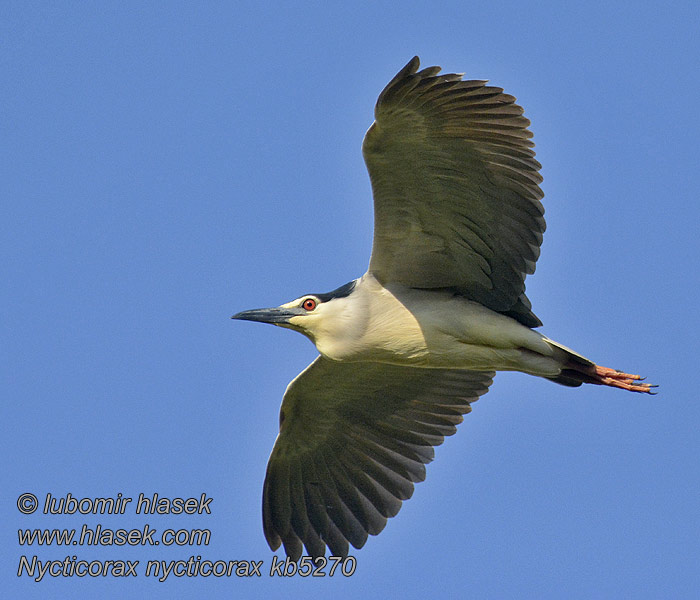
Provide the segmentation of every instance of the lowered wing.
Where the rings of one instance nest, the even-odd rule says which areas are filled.
[[[286,553],[295,561],[301,556],[303,544],[311,556],[323,556],[328,545],[333,555],[346,556],[351,543],[356,549],[363,546],[369,534],[375,535],[382,531],[388,519],[397,514],[403,501],[412,495],[414,484],[425,479],[425,466],[434,456],[433,446],[441,444],[445,436],[452,435],[473,401],[487,392],[494,373],[445,369],[424,369],[375,363],[341,363],[319,357],[290,384],[285,394],[280,415],[280,431],[269,460],[263,494],[263,520],[266,539],[274,551],[283,543]]]

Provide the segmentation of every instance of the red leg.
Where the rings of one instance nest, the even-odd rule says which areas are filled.
[[[614,387],[636,392],[655,394],[654,388],[659,386],[642,382],[643,378],[638,375],[625,373],[617,370],[595,365],[593,369],[595,373],[592,378],[592,383]]]

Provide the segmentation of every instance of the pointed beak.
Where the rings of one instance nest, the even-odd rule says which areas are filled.
[[[288,323],[290,318],[304,313],[303,309],[295,308],[289,308],[278,307],[274,308],[255,309],[241,312],[236,314],[231,317],[232,319],[253,321],[280,325]]]

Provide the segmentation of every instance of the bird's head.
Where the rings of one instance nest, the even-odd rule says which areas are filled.
[[[324,339],[341,337],[349,316],[348,309],[350,305],[349,298],[356,286],[357,279],[331,292],[325,293],[307,294],[277,307],[248,310],[233,315],[233,319],[254,321],[273,324],[295,330],[309,337],[317,346],[321,345]]]

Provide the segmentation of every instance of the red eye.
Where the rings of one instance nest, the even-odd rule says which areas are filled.
[[[314,310],[316,308],[317,304],[316,300],[312,298],[307,298],[307,299],[303,301],[302,306],[305,310],[310,311]]]

